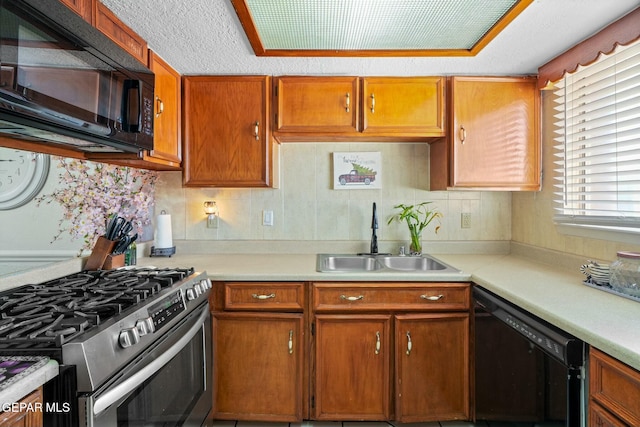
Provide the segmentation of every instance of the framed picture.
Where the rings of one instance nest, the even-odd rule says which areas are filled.
[[[382,188],[381,160],[381,152],[345,152],[341,153],[335,152],[333,155],[333,189],[337,190],[354,189],[378,189]]]

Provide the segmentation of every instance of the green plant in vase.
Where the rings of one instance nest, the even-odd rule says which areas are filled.
[[[405,221],[409,229],[411,242],[410,247],[410,253],[413,255],[420,255],[422,252],[422,245],[421,241],[422,235],[422,231],[435,219],[442,217],[442,213],[436,209],[429,206],[433,202],[424,202],[414,205],[410,205],[400,204],[393,207],[401,211],[391,216],[388,221],[388,225],[395,221],[401,222]],[[440,227],[436,225],[435,232],[437,233]]]

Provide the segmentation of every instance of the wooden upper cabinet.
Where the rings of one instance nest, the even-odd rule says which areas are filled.
[[[274,130],[276,135],[280,133],[322,133],[346,135],[357,134],[359,126],[360,107],[358,102],[359,96],[359,82],[357,77],[280,77],[275,79],[274,90],[274,98],[276,102],[276,126]]]
[[[368,134],[393,136],[398,135],[421,137],[440,137],[445,135],[445,77],[379,77],[379,78],[362,78],[363,96],[363,133]]]
[[[281,141],[355,141],[359,140],[376,141],[425,141],[444,135],[445,79],[440,77],[377,77],[373,78],[287,76],[276,78],[274,85],[275,125],[274,136]]]
[[[155,53],[150,50],[149,55],[149,66],[155,75],[155,89],[154,96],[155,100],[154,111],[154,148],[149,154],[150,159],[179,169],[181,160],[181,78],[180,74]]]
[[[271,172],[271,143],[268,119],[269,115],[270,81],[269,76],[190,76],[183,79],[184,186],[261,187],[272,185]]]
[[[148,49],[146,41],[125,24],[109,9],[97,0],[94,0],[93,25],[122,48],[129,52],[133,56],[146,66],[148,62]],[[74,0],[65,0],[69,2]]]
[[[74,11],[89,23],[93,23],[92,14],[93,16],[93,4],[95,0],[60,0],[60,2],[66,5],[70,9]]]
[[[448,187],[459,188],[477,188],[503,190],[539,190],[541,183],[539,120],[539,94],[535,78],[517,77],[453,77],[451,81],[449,107],[449,133],[446,140],[431,145],[431,190],[442,190]]]

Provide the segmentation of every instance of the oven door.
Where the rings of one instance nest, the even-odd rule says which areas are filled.
[[[111,381],[89,396],[80,399],[80,422],[89,427],[117,427],[170,426],[199,427],[204,425],[212,406],[211,379],[209,368],[211,364],[211,323],[208,305],[204,304],[172,329],[167,331],[159,343],[148,349]]]

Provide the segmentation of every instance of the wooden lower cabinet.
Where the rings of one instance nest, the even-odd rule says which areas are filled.
[[[43,394],[42,387],[40,387],[22,399],[18,403],[27,405],[28,409],[22,412],[4,412],[0,413],[0,426],[5,427],[43,427]]]
[[[393,420],[404,423],[471,419],[470,342],[470,284],[452,283],[339,283],[314,283],[312,289],[312,326],[315,370],[312,388],[312,418],[319,420],[360,420],[364,421]]]
[[[267,422],[338,421],[396,421],[403,423],[461,420],[471,420],[471,298],[470,283],[312,282],[253,282],[215,282],[210,302],[213,316],[213,419]]]
[[[469,368],[469,313],[438,313],[436,314],[408,314],[395,316],[395,388],[395,420],[403,423],[427,421],[450,420],[466,420],[470,418],[469,407],[470,377]]]
[[[604,353],[592,347],[590,351],[589,370],[589,420],[588,425],[592,427],[610,427],[627,426],[631,427],[640,426],[640,372]]]
[[[214,390],[213,395],[213,415],[214,419],[277,421],[301,421],[303,417],[303,314],[265,313],[250,313],[246,312],[232,313],[214,313],[213,322],[213,334],[214,338],[213,361]]]
[[[313,418],[317,420],[390,420],[390,372],[391,348],[390,344],[391,322],[391,315],[318,315],[315,319],[316,328],[315,365],[315,401]]]

